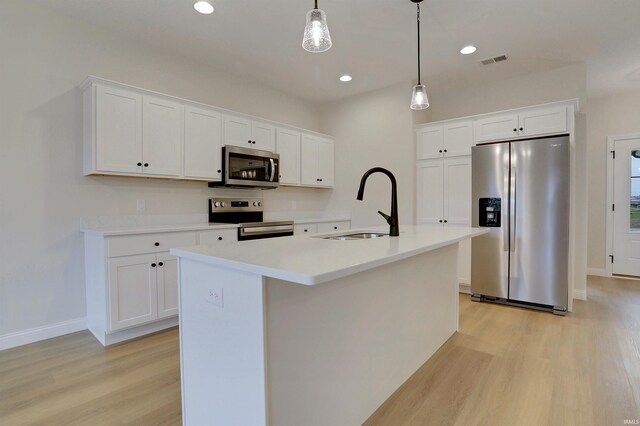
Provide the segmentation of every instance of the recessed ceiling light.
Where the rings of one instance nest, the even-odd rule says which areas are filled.
[[[349,75],[345,75],[347,74],[343,75],[338,79],[343,82],[348,82],[352,80],[352,77]]]
[[[475,46],[470,45],[463,47],[460,51],[460,53],[466,55],[474,53],[477,50]]]
[[[200,13],[203,14],[212,14],[214,11],[214,7],[207,1],[197,1],[194,5],[194,9]]]

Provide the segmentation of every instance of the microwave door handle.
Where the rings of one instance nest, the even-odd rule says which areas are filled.
[[[271,168],[271,172],[269,181],[272,182],[274,181],[276,169],[275,162],[273,158],[270,158],[269,160]]]

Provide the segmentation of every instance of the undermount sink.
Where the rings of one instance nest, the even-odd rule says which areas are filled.
[[[358,233],[352,233],[346,234],[325,236],[320,238],[324,239],[337,240],[355,240],[372,239],[384,237],[388,236],[388,233],[370,232],[360,232]]]

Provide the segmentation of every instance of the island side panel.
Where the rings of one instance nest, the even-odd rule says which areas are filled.
[[[187,259],[180,258],[180,352],[183,412],[183,425],[196,426],[212,424],[267,425],[267,415],[264,347],[264,280],[262,276],[223,268]],[[211,291],[217,293],[218,297],[212,296]]]
[[[443,248],[330,282],[313,286],[302,286],[284,281],[267,278],[266,284],[269,414],[270,424],[280,426],[360,425],[457,330],[458,294],[457,263],[458,243]]]

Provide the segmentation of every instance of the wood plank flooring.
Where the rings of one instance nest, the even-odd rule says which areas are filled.
[[[367,420],[366,425],[621,425],[624,421],[640,419],[640,281],[589,277],[589,301],[574,303],[575,312],[562,319],[543,312],[470,302],[468,295],[460,295],[460,332],[454,336]],[[0,352],[0,425],[180,425],[181,408],[180,401],[178,331],[171,330],[111,348],[103,348],[89,332],[83,332]]]

